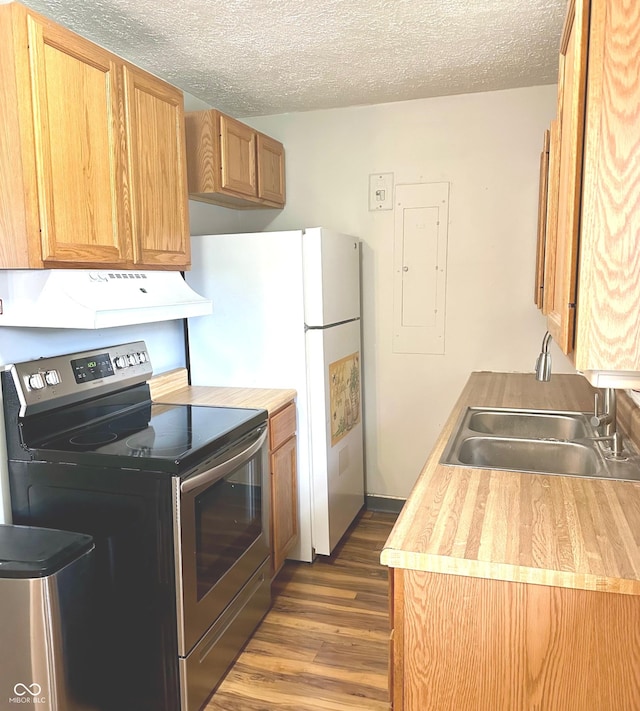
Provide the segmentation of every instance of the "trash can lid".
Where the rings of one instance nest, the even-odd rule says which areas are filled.
[[[43,528],[5,524],[0,524],[0,578],[38,578],[53,574],[93,547],[93,540],[91,536],[79,533]]]

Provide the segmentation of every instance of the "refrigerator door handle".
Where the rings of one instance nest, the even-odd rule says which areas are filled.
[[[360,320],[360,317],[355,317],[353,318],[344,320],[329,324],[318,326],[310,326],[305,323],[304,328],[305,333],[310,330],[326,330],[338,326]]]

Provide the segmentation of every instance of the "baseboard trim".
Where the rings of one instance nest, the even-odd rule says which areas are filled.
[[[365,499],[366,509],[374,511],[393,513],[400,513],[406,500],[402,498],[366,494]]]

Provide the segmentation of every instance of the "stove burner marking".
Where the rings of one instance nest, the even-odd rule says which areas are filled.
[[[117,434],[101,432],[102,433],[84,434],[80,434],[69,439],[70,443],[79,446],[85,446],[106,444],[117,439]]]

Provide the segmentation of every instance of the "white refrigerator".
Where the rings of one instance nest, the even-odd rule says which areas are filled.
[[[297,392],[297,447],[299,540],[289,557],[310,562],[316,554],[329,555],[364,504],[363,436],[361,384],[360,270],[359,239],[322,228],[289,231],[197,236],[191,238],[192,270],[185,275],[190,286],[214,303],[212,315],[188,319],[191,376],[193,385],[295,388]]]

